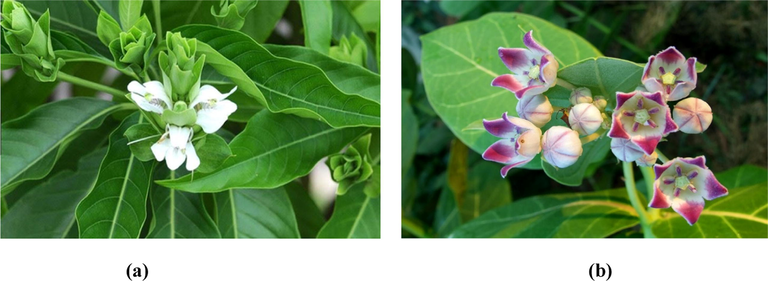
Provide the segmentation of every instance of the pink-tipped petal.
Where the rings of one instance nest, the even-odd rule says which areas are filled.
[[[491,86],[504,88],[514,93],[526,87],[526,85],[520,81],[516,80],[513,75],[509,74],[504,74],[493,79]]]
[[[675,66],[684,64],[686,58],[674,47],[669,47],[656,55],[656,58],[660,60],[664,63],[668,65]]]
[[[643,96],[647,99],[652,101],[658,104],[659,105],[666,105],[666,104],[663,97],[661,92],[659,91],[655,91],[657,92],[649,93],[643,93]]]
[[[651,77],[652,78],[644,79],[642,80],[643,84],[647,91],[651,92],[662,91],[660,92],[665,92],[665,88],[659,79]]]
[[[704,155],[693,158],[676,158],[686,163],[697,166],[703,169],[707,169],[706,165],[705,167],[706,159]]]
[[[509,170],[515,167],[521,166],[526,164],[532,160],[532,158],[525,158],[521,159],[518,160],[521,160],[505,166],[501,168],[501,175],[504,179],[505,178]]]
[[[705,182],[705,187],[706,192],[704,196],[705,199],[710,200],[727,195],[728,193],[727,188],[720,184],[712,172],[708,170],[707,175]]]
[[[617,111],[623,106],[626,101],[635,96],[635,92],[627,93],[617,92],[616,95],[617,103],[616,107],[616,111]]]
[[[503,139],[498,141],[493,144],[484,152],[482,156],[484,160],[492,161],[505,164],[510,163],[517,154],[515,147],[515,143],[507,139]]]
[[[666,135],[670,133],[675,132],[679,130],[679,127],[672,117],[670,112],[668,108],[669,107],[665,105],[665,112],[666,110],[665,117],[665,125],[664,129],[663,134]]]
[[[658,181],[654,183],[654,191],[653,196],[649,204],[649,207],[656,208],[666,208],[670,207],[670,203],[667,196],[660,189]]]
[[[530,61],[533,57],[533,54],[529,51],[525,49],[519,48],[504,48],[500,47],[498,50],[498,54],[502,61],[508,69],[514,73],[521,73],[526,70],[530,68],[531,64]]]
[[[667,98],[670,101],[676,101],[687,97],[690,93],[695,87],[695,83],[690,82],[686,81],[682,81],[682,82],[676,84],[672,90]]]
[[[608,133],[608,136],[612,138],[616,138],[629,139],[630,137],[626,131],[623,127],[618,115],[614,113],[612,120],[612,124],[610,129]]]
[[[648,155],[652,154],[657,146],[661,139],[661,136],[646,136],[639,135],[631,137],[631,141],[636,145]]]
[[[533,51],[540,53],[540,57],[546,54],[551,54],[551,52],[547,49],[539,44],[532,36],[533,30],[531,30],[525,34],[524,39],[523,37],[523,41],[524,45]]]
[[[644,81],[649,78],[652,68],[651,68],[655,59],[655,56],[650,56],[648,59],[648,63],[645,65],[642,78],[641,77],[641,81]]]
[[[533,85],[535,86],[530,86],[514,92],[515,96],[519,99],[521,99],[525,96],[530,95],[537,95],[541,94],[548,89],[543,85]]]
[[[674,210],[679,214],[691,225],[697,222],[704,207],[704,201],[700,196],[698,199],[694,199],[698,197],[693,197],[686,200],[680,198],[676,198],[671,205]]]
[[[660,165],[654,165],[654,170],[656,177],[655,179],[658,180],[663,173],[668,169],[669,169],[674,162],[672,161],[668,161],[667,163]]]
[[[507,113],[505,111],[501,119],[489,120],[483,120],[483,124],[486,130],[493,135],[500,138],[511,138],[527,130],[528,129],[517,125],[508,119]]]

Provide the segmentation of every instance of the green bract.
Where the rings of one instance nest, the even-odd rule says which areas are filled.
[[[370,162],[372,161],[368,151],[371,139],[371,135],[365,135],[348,147],[346,151],[329,157],[328,164],[332,172],[333,180],[339,183],[337,194],[342,195],[346,193],[350,188],[357,184],[365,182],[373,173],[373,169]]]
[[[184,38],[180,33],[174,33],[168,32],[166,36],[167,53],[162,51],[159,56],[159,64],[163,73],[163,84],[165,85],[167,93],[172,93],[173,100],[185,100],[192,101],[196,97],[200,84],[200,78],[205,61],[205,55],[196,56],[197,48],[197,40]]]
[[[109,47],[114,59],[115,63],[118,68],[129,68],[135,73],[140,74],[145,71],[144,67],[149,58],[150,49],[156,36],[153,32],[150,24],[146,16],[142,16],[133,27],[124,32],[120,33],[118,38],[110,42]]]
[[[22,69],[24,73],[42,82],[49,82],[55,80],[59,69],[65,62],[61,59],[57,59],[53,51],[50,34],[50,16],[48,11],[42,14],[38,21],[35,20],[23,4],[10,0],[4,2],[2,8],[2,26],[4,30],[4,39],[13,53],[21,58]]]
[[[365,64],[367,56],[367,48],[364,42],[358,37],[353,33],[349,39],[345,36],[342,36],[338,46],[334,46],[330,48],[329,54],[332,58],[365,67]]]
[[[215,18],[219,26],[226,28],[240,30],[245,22],[245,17],[249,11],[256,7],[258,1],[226,0],[221,0],[220,5],[220,9],[218,13],[215,11],[213,6],[211,6],[211,13]]]

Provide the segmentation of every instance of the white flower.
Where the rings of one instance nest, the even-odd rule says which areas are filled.
[[[128,84],[128,89],[131,94],[131,99],[143,110],[160,114],[162,114],[164,109],[171,108],[172,104],[171,100],[167,94],[166,94],[162,83],[158,81],[152,81],[142,84],[137,81],[133,81]]]
[[[165,158],[168,169],[175,170],[180,167],[182,163],[186,160],[186,169],[190,171],[195,170],[200,164],[200,160],[197,155],[194,147],[191,142],[193,132],[191,128],[168,125],[165,134],[162,135],[159,141],[150,147],[157,161],[163,161]]]
[[[234,87],[229,93],[225,94],[220,93],[217,89],[209,85],[204,85],[200,88],[199,93],[191,103],[190,108],[195,108],[197,111],[197,119],[196,124],[200,125],[205,133],[211,134],[216,132],[224,123],[228,118],[229,115],[236,111],[237,105],[233,102],[225,99],[230,95],[236,91],[237,87]]]

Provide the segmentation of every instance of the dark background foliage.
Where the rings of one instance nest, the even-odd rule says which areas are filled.
[[[419,36],[454,23],[476,19],[490,12],[519,12],[536,16],[573,31],[588,40],[605,55],[643,63],[652,55],[669,46],[675,46],[686,56],[692,56],[708,66],[705,72],[699,74],[697,87],[690,95],[707,101],[715,112],[714,123],[701,135],[673,134],[658,146],[668,157],[706,155],[708,166],[716,173],[745,163],[765,167],[768,163],[765,137],[767,133],[766,94],[768,53],[766,43],[768,2],[718,2],[528,1],[490,1],[460,2],[414,1],[402,3],[402,74],[404,94],[408,97],[418,124],[418,142],[412,163],[403,163],[403,237],[430,236],[429,226],[434,219],[437,202],[447,183],[447,172],[452,142],[458,141],[431,108],[426,96],[419,69],[421,53]],[[578,187],[563,186],[548,178],[543,171],[513,169],[508,176],[514,201],[535,195],[607,189],[623,185],[620,166],[610,153],[606,160],[591,166],[582,185]],[[470,151],[468,161],[470,169],[483,161],[478,154]],[[613,236],[618,237],[633,236],[630,230]],[[403,131],[403,148],[411,138]],[[499,46],[488,46],[492,50]]]

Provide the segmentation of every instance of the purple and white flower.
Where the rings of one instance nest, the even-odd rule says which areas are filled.
[[[648,155],[652,154],[662,137],[670,133],[678,130],[678,126],[672,119],[670,110],[663,98],[661,92],[650,93],[637,91],[626,93],[617,92],[617,104],[613,114],[612,123],[608,136],[612,138],[620,138],[630,140]]]
[[[524,35],[523,42],[527,49],[521,48],[505,48],[501,47],[497,50],[502,61],[512,73],[499,76],[494,79],[490,85],[504,88],[513,92],[518,99],[522,99],[524,96],[541,94],[551,87],[555,85],[559,65],[554,56],[550,51],[535,41],[532,35],[532,30]]]
[[[688,96],[695,87],[697,80],[697,73],[695,69],[696,59],[694,57],[686,59],[675,47],[670,47],[654,56],[650,56],[648,62],[645,67],[641,81],[649,92],[661,91],[666,101],[674,101],[682,99]]]
[[[699,218],[705,204],[705,199],[710,200],[727,195],[728,191],[715,177],[713,173],[705,166],[705,156],[700,156],[695,158],[675,158],[662,165],[654,165],[656,177],[654,184],[654,195],[648,206],[654,208],[666,208],[671,207],[687,221],[692,226]]]
[[[484,127],[491,134],[502,139],[489,146],[483,154],[483,159],[505,164],[501,171],[501,176],[504,178],[510,169],[530,162],[541,150],[541,141],[542,133],[539,128],[529,121],[515,117],[508,117],[505,112],[500,119],[490,120],[483,120]]]

